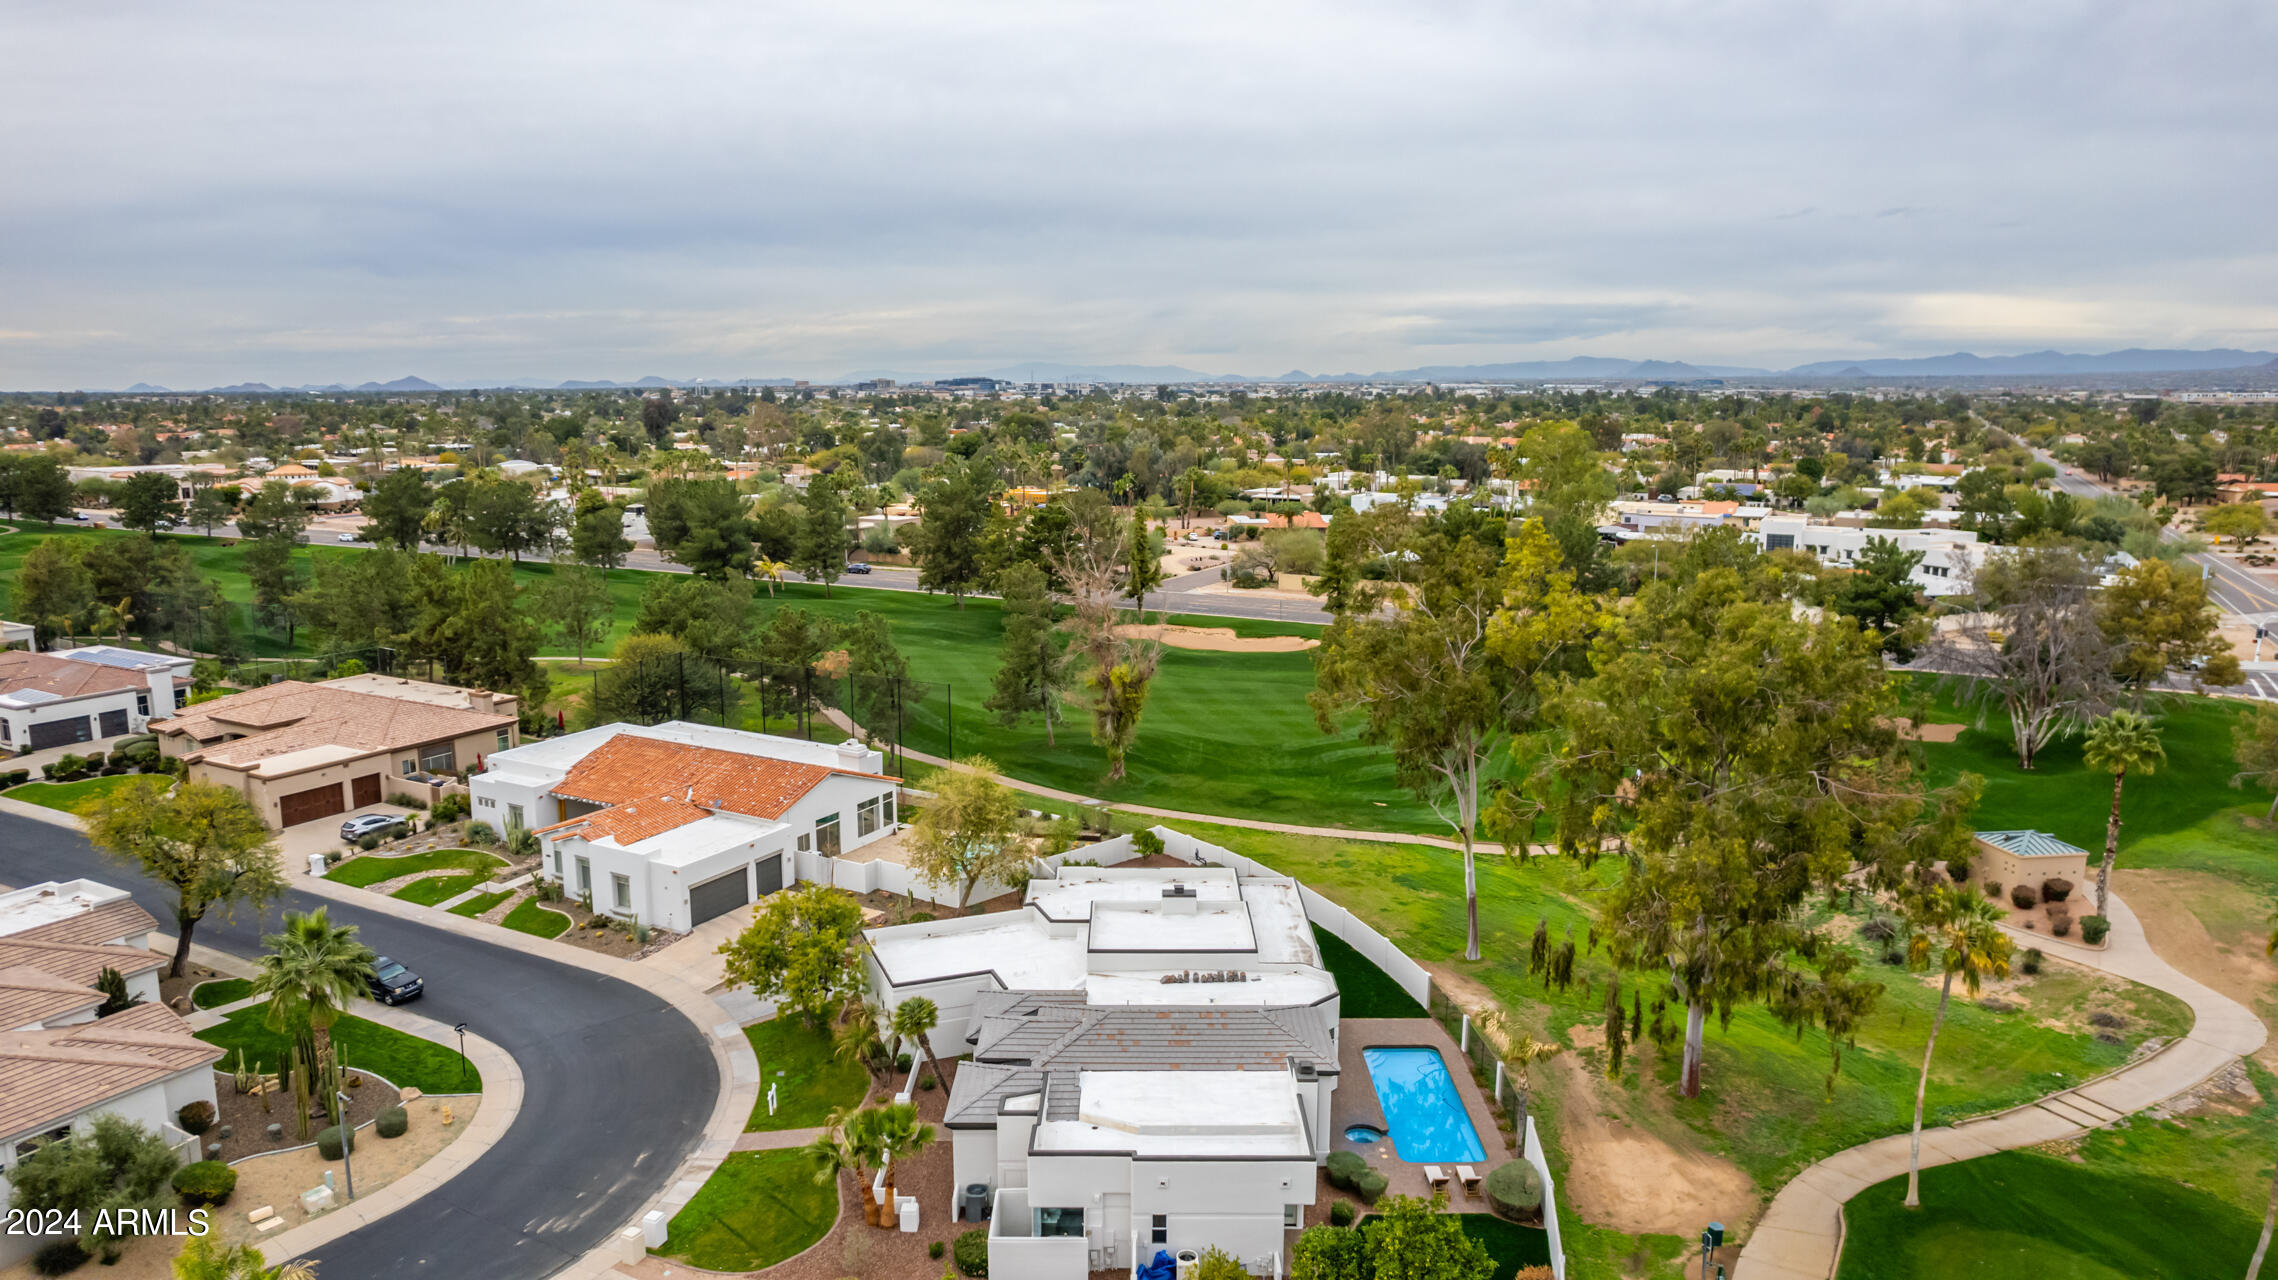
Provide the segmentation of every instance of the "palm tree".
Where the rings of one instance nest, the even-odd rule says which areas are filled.
[[[751,575],[764,581],[771,597],[774,597],[776,584],[780,583],[790,567],[786,562],[765,558],[757,558],[752,562]]]
[[[930,1043],[930,1032],[938,1026],[938,1009],[934,1002],[924,997],[910,997],[896,1007],[891,1020],[891,1031],[903,1041],[915,1040],[920,1047],[936,1083],[946,1089],[948,1083]]]
[[[867,1071],[874,1071],[875,1065],[884,1055],[884,1045],[876,1019],[863,1001],[851,1002],[841,1022],[833,1032],[834,1055],[841,1061],[860,1065]]]
[[[2132,771],[2148,776],[2166,760],[2156,720],[2127,710],[2116,710],[2091,725],[2087,732],[2084,754],[2089,766],[2114,775],[2114,788],[2104,854],[2098,870],[2096,884],[2096,911],[2100,917],[2106,912],[2109,878],[2116,856],[2121,820],[2121,800],[2125,777]]]
[[[1977,997],[1984,977],[2007,977],[2012,941],[1998,924],[2002,914],[1992,902],[1965,888],[1948,885],[1929,890],[1914,906],[1914,931],[1907,956],[1911,967],[1927,967],[1934,953],[1943,972],[1941,995],[1927,1041],[1914,1112],[1907,1191],[1903,1203],[1908,1208],[1919,1207],[1919,1159],[1924,1108],[1931,1063],[1956,979],[1960,979],[1968,996]]]
[[[894,1167],[901,1161],[913,1158],[934,1142],[937,1135],[933,1125],[920,1123],[915,1103],[894,1103],[865,1110],[876,1118],[872,1130],[880,1161],[887,1172],[886,1205],[893,1205]],[[881,1214],[881,1225],[893,1225]]]
[[[260,958],[260,971],[253,981],[253,993],[270,997],[265,1022],[272,1031],[291,1032],[305,1025],[313,1034],[319,1061],[329,1050],[329,1028],[343,1013],[348,1003],[366,991],[366,982],[374,973],[375,952],[356,940],[357,926],[331,926],[326,907],[304,914],[286,913],[282,931],[263,940],[270,952]]]
[[[190,1238],[172,1264],[174,1280],[315,1280],[316,1270],[312,1263],[298,1261],[269,1266],[259,1248],[247,1243],[225,1245],[211,1235]]]

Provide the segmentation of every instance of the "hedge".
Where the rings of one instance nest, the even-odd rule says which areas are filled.
[[[2101,944],[2109,933],[2110,927],[2109,919],[2100,915],[2090,915],[2080,919],[2079,923],[2083,941],[2091,945]]]
[[[1485,1182],[1485,1193],[1491,1207],[1496,1215],[1512,1221],[1529,1221],[1539,1217],[1543,1202],[1543,1185],[1540,1175],[1532,1165],[1524,1160],[1511,1160],[1490,1172]]]
[[[238,1180],[237,1170],[217,1160],[205,1160],[182,1166],[172,1176],[172,1187],[190,1207],[213,1207],[223,1205],[230,1199]]]
[[[988,1237],[986,1229],[975,1229],[963,1233],[956,1237],[952,1247],[952,1257],[956,1270],[962,1275],[968,1277],[986,1277],[988,1273]]]

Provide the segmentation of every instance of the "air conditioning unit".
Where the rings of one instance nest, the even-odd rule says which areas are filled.
[[[987,1184],[966,1184],[959,1206],[959,1218],[966,1221],[979,1222],[986,1220],[990,1216],[991,1201],[990,1190]]]

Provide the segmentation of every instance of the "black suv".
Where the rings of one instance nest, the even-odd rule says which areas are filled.
[[[423,994],[423,980],[400,963],[384,956],[376,958],[374,973],[366,982],[372,998],[381,1003],[392,1006],[404,1000],[418,998]]]

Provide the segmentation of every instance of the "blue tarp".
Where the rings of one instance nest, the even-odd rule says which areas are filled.
[[[1173,1280],[1176,1273],[1176,1266],[1171,1254],[1167,1251],[1158,1250],[1153,1260],[1138,1270],[1135,1280]]]

